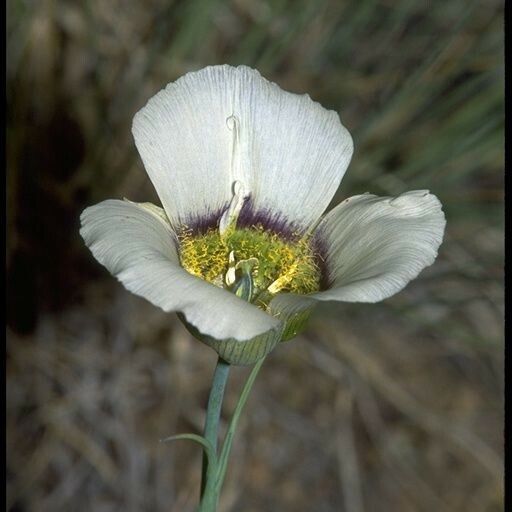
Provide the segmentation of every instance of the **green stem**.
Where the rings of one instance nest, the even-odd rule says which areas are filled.
[[[266,357],[262,357],[254,366],[245,384],[235,409],[225,438],[220,456],[215,485],[215,495],[219,495],[223,484],[230,452],[234,436],[238,423],[239,419],[257,375]]]
[[[254,366],[244,386],[230,422],[222,448],[220,458],[215,460],[215,472],[209,471],[208,475],[202,496],[199,512],[215,512],[217,508],[218,500],[226,472],[228,460],[239,419],[257,375],[265,359],[261,358]],[[206,428],[205,429],[205,437],[209,443],[213,442],[213,438],[208,438]],[[205,479],[205,473],[203,473],[203,484]],[[215,442],[217,436],[214,436]],[[214,378],[214,384],[216,379]]]
[[[229,374],[230,365],[219,357],[214,373],[212,385],[209,396],[204,429],[204,437],[211,445],[216,455],[217,449],[218,429],[221,412],[222,403],[225,389]],[[201,497],[204,496],[207,484],[207,473],[212,473],[208,471],[209,460],[205,451],[203,457],[201,491]]]

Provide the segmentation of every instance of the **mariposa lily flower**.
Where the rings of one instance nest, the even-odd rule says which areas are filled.
[[[279,341],[289,339],[299,332],[315,303],[326,301],[377,302],[395,294],[435,260],[446,224],[439,200],[427,191],[408,192],[393,198],[364,194],[346,199],[322,217],[342,179],[353,153],[353,140],[335,112],[326,110],[307,96],[286,92],[251,68],[222,65],[188,73],[155,95],[135,116],[132,129],[135,143],[164,208],[148,203],[108,200],[86,209],[81,216],[81,234],[95,257],[129,290],[167,311],[177,311],[189,329],[200,339],[215,349],[221,357],[232,364],[251,364],[271,351]]]

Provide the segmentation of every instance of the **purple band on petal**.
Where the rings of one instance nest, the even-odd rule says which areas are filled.
[[[189,217],[186,222],[183,223],[183,225],[186,229],[191,230],[194,235],[200,235],[205,233],[211,228],[218,228],[220,218],[230,205],[227,204],[215,211],[209,211],[205,214],[201,215],[197,215]]]
[[[279,235],[286,240],[298,239],[303,233],[305,229],[294,222],[291,222],[280,213],[269,209],[264,210],[260,209],[256,210],[251,197],[248,197],[243,205],[236,223],[237,227],[244,228],[260,226]],[[220,219],[229,206],[229,204],[227,204],[216,211],[211,211],[205,214],[190,217],[183,224],[186,228],[191,230],[195,234],[203,234],[209,229],[218,227]]]
[[[284,239],[288,241],[296,240],[301,237],[304,232],[304,228],[293,222],[288,221],[281,213],[269,210],[255,210],[252,199],[249,196],[246,200],[240,212],[237,222],[237,227],[246,228],[260,226],[279,235]],[[220,219],[229,206],[226,202],[224,206],[216,211],[212,211],[202,215],[191,216],[183,225],[184,229],[191,230],[194,235],[198,235],[206,233],[210,229],[218,229]],[[317,231],[311,241],[313,251],[315,255],[317,264],[321,272],[320,291],[329,289],[332,283],[330,278],[326,259],[328,252],[326,240],[321,231]]]
[[[320,270],[321,275],[320,282],[320,291],[324,291],[328,289],[332,286],[332,281],[329,275],[329,271],[327,263],[328,248],[326,239],[321,231],[317,231],[312,239],[312,247],[316,258],[316,262]]]
[[[237,222],[237,227],[246,227],[261,226],[266,230],[271,231],[279,235],[286,240],[292,240],[301,236],[304,232],[304,228],[300,227],[296,222],[290,221],[279,212],[268,209],[255,209],[253,201],[250,196],[245,202],[240,212]]]

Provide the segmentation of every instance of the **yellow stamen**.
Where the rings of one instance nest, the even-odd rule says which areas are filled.
[[[218,230],[212,228],[202,234],[197,235],[186,229],[179,234],[181,264],[190,273],[218,286],[230,288],[234,285],[238,275],[238,270],[244,262],[251,262],[251,278],[255,289],[252,295],[255,299],[264,292],[263,296],[274,295],[280,292],[289,292],[304,294],[318,291],[320,283],[320,271],[316,262],[316,257],[308,239],[285,240],[280,235],[266,230],[259,226],[248,228],[226,230],[221,236]],[[262,300],[256,302],[263,304]]]

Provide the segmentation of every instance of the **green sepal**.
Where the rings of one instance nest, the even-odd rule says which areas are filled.
[[[289,341],[298,335],[306,328],[308,320],[312,312],[316,305],[316,301],[309,299],[303,296],[299,301],[294,300],[294,296],[286,294],[282,296],[277,296],[269,303],[269,313],[283,322],[284,324],[281,341],[285,342]]]
[[[215,350],[219,356],[227,362],[233,365],[251,365],[271,352],[282,339],[282,335],[285,325],[281,324],[277,327],[245,341],[240,341],[232,338],[223,340],[219,340],[210,336],[203,334],[196,328],[187,322],[183,314],[178,313],[179,318],[191,334],[199,340]]]
[[[281,341],[284,342],[291,340],[303,331],[306,327],[310,316],[315,306],[312,307],[300,312],[288,315],[285,321],[285,328],[284,328]]]

